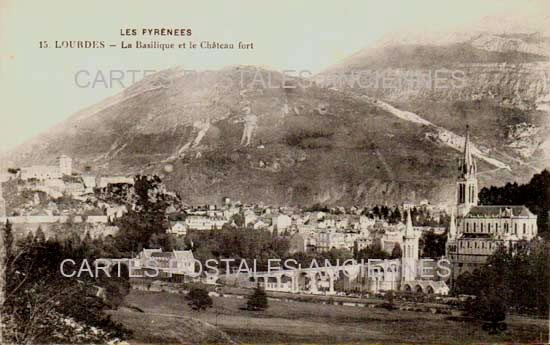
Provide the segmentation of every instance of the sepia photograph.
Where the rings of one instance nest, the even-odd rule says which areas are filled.
[[[544,0],[392,0],[292,1],[0,0],[0,344],[164,345],[337,344],[550,344],[550,1]]]

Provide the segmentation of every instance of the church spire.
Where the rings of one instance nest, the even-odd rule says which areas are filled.
[[[411,218],[410,207],[407,211],[407,218],[405,232],[405,237],[410,238],[414,237],[414,231]]]
[[[478,201],[478,190],[476,174],[477,172],[476,164],[472,154],[473,148],[470,141],[469,128],[467,125],[467,127],[464,145],[464,154],[459,166],[460,174],[457,183],[457,209],[459,217],[464,217],[469,211],[471,207],[477,205]]]
[[[475,175],[476,171],[476,164],[473,158],[472,153],[472,149],[470,139],[469,125],[466,128],[466,135],[465,139],[463,157],[462,161],[461,172],[464,176],[468,176]]]
[[[406,224],[405,233],[403,237],[403,241],[402,266],[402,281],[412,281],[416,279],[418,271],[417,268],[417,264],[419,252],[419,236],[415,232],[413,228],[410,207],[407,211],[407,219]]]

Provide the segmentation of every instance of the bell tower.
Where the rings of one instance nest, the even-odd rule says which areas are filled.
[[[411,281],[416,280],[417,274],[417,267],[419,255],[419,236],[414,229],[412,225],[412,221],[410,211],[408,208],[407,213],[407,218],[405,232],[403,239],[402,264],[402,282]]]
[[[476,206],[478,203],[478,187],[476,175],[477,171],[476,163],[472,155],[472,150],[470,141],[469,128],[467,127],[463,156],[459,164],[459,175],[457,183],[456,197],[457,203],[457,216],[461,218],[465,216],[468,213],[472,206]]]

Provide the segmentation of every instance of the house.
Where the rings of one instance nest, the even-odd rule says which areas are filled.
[[[88,172],[84,172],[81,176],[84,186],[85,187],[87,191],[93,191],[93,190],[96,186],[96,176]]]
[[[213,217],[211,218],[207,216],[195,215],[189,215],[185,220],[185,225],[188,230],[209,230],[220,229],[227,223],[227,219],[220,217]]]
[[[194,273],[195,260],[192,251],[177,251],[176,250],[169,252],[155,252],[151,254],[151,258],[152,264],[150,267],[154,265],[162,272],[168,275],[186,275]]]
[[[288,238],[289,244],[289,253],[291,254],[299,252],[306,252],[307,250],[305,235],[303,235],[299,233],[295,233]]]
[[[184,221],[170,221],[170,227],[167,231],[167,233],[175,234],[176,235],[181,236],[185,236],[187,233],[187,228]]]
[[[291,217],[287,215],[283,214],[279,214],[279,215],[272,217],[272,222],[273,228],[278,230],[279,232],[288,228],[292,223]]]
[[[145,248],[133,259],[129,261],[133,270],[158,270],[161,277],[170,277],[173,275],[188,275],[193,273],[195,269],[195,259],[192,251],[177,251],[163,252],[162,249],[149,249]]]
[[[256,222],[257,218],[256,214],[251,210],[245,210],[243,213],[244,223],[245,227],[249,225],[249,224],[253,224]]]
[[[111,219],[118,218],[122,217],[124,214],[128,212],[126,205],[114,206],[107,205],[106,209],[105,207],[105,212],[107,216]]]
[[[329,251],[332,249],[342,249],[346,250],[353,251],[355,244],[355,240],[360,237],[360,233],[335,231],[328,230],[326,231],[319,232],[318,236],[317,245],[317,250],[321,252]]]
[[[269,221],[262,218],[258,218],[253,224],[253,228],[256,230],[261,229],[267,229],[272,225],[267,222]]]

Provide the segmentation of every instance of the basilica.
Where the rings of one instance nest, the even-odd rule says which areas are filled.
[[[452,270],[452,279],[454,280],[461,274],[465,272],[471,272],[485,263],[488,257],[494,253],[500,246],[513,249],[520,243],[530,240],[537,236],[537,216],[530,212],[528,208],[524,206],[490,205],[478,205],[478,197],[477,166],[473,157],[469,134],[467,132],[465,142],[463,156],[459,165],[460,174],[458,178],[456,192],[456,218],[454,208],[451,212],[451,219],[446,246],[446,257],[451,262]]]

